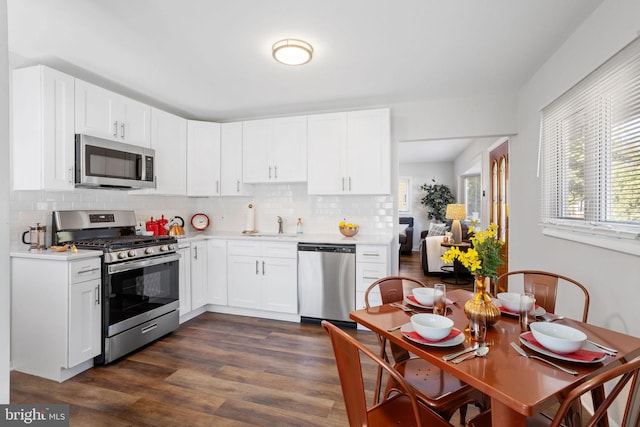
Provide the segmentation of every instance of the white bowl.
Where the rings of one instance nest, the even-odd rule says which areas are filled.
[[[434,302],[434,293],[435,293],[433,288],[422,287],[412,288],[413,297],[421,304],[427,306],[432,306]]]
[[[556,353],[563,354],[575,352],[580,349],[587,338],[586,334],[574,328],[562,324],[542,322],[533,322],[530,326],[532,332],[535,339],[544,347]]]
[[[415,331],[422,337],[428,340],[433,341],[443,339],[449,335],[454,324],[452,320],[444,316],[427,313],[419,313],[421,314],[416,314],[411,317],[411,323]]]
[[[514,312],[519,312],[520,298],[520,294],[512,292],[505,292],[501,293],[498,293],[497,297],[501,305],[508,310]]]

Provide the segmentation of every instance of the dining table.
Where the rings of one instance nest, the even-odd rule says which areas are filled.
[[[464,303],[474,295],[466,290],[456,289],[447,292],[448,303],[446,315],[454,321],[454,330],[461,332],[458,338],[444,343],[458,343],[454,345],[437,344],[433,345],[422,344],[408,337],[411,330],[410,316],[416,312],[429,312],[429,308],[414,304],[405,296],[405,306],[413,308],[414,312],[406,311],[388,304],[352,311],[349,317],[354,321],[419,357],[446,371],[485,394],[489,398],[492,412],[492,427],[525,426],[527,417],[532,416],[560,401],[573,388],[599,373],[640,356],[640,338],[576,320],[565,318],[554,321],[583,331],[589,340],[616,350],[615,356],[597,351],[594,360],[569,361],[568,357],[551,353],[544,354],[522,341],[519,319],[511,313],[503,312],[498,321],[487,329],[485,344],[490,348],[485,357],[477,357],[458,363],[443,360],[443,356],[465,349],[475,343],[470,336],[468,330],[469,321],[464,312]],[[575,376],[541,361],[521,356],[510,343],[515,343],[530,355],[535,355],[576,371]],[[402,329],[393,329],[402,324]]]

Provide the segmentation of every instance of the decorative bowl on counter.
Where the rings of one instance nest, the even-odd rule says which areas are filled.
[[[359,228],[360,227],[356,225],[349,227],[345,225],[346,226],[339,226],[339,229],[342,234],[346,237],[351,237],[355,236],[358,232]]]

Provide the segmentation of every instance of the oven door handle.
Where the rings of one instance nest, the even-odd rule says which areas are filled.
[[[178,253],[174,253],[169,255],[156,257],[148,259],[139,260],[112,265],[109,265],[107,270],[108,274],[112,274],[136,269],[146,267],[162,264],[168,262],[177,261],[182,256]]]

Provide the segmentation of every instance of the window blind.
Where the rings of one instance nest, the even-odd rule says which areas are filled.
[[[638,38],[584,79],[542,110],[541,125],[541,220],[543,225],[568,229],[575,232],[640,241],[640,42]]]

